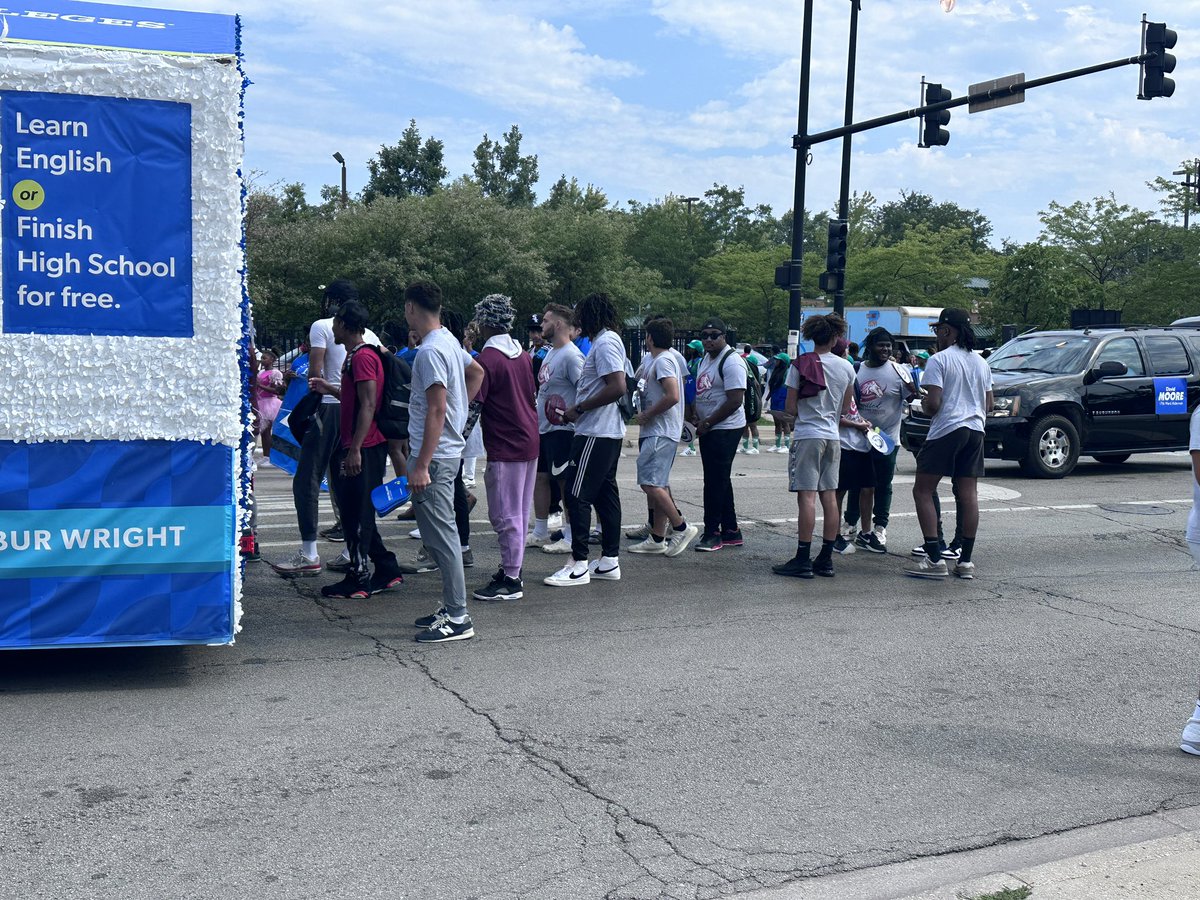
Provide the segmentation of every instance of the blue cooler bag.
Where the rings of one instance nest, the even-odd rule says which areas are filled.
[[[371,500],[379,516],[386,516],[409,500],[411,495],[406,476],[401,476],[391,481],[383,484],[373,490],[371,494]]]

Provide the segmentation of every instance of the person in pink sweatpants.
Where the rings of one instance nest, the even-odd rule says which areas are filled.
[[[515,315],[511,299],[502,294],[490,294],[475,306],[475,319],[483,345],[476,360],[486,372],[477,399],[482,405],[480,422],[487,461],[485,479],[490,521],[498,537],[501,565],[488,584],[474,591],[472,596],[480,601],[518,599],[523,596],[522,568],[525,549],[525,538],[532,506],[540,441],[535,400],[537,390],[530,358],[523,352],[520,344],[509,334]]]

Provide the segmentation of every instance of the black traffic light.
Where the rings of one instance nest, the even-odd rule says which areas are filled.
[[[775,286],[787,290],[791,288],[791,262],[789,261],[776,267],[775,272]]]
[[[1165,23],[1146,22],[1144,52],[1155,55],[1143,63],[1141,74],[1141,88],[1138,95],[1139,99],[1149,100],[1157,97],[1170,98],[1174,92],[1175,82],[1166,75],[1174,71],[1177,57],[1167,51],[1175,47],[1178,33],[1166,27]]]
[[[828,237],[826,267],[826,272],[821,275],[819,282],[820,288],[825,291],[840,291],[844,289],[844,275],[846,267],[848,224],[847,220],[831,220],[828,225]]]
[[[922,117],[922,130],[920,146],[926,148],[948,144],[950,137],[949,133],[943,126],[948,124],[951,118],[950,110],[938,110],[925,113]],[[926,106],[950,100],[952,96],[951,91],[942,87],[941,83],[926,83],[925,87],[924,102]]]

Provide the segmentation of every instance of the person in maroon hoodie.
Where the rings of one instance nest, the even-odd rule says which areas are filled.
[[[540,442],[535,400],[537,390],[530,361],[517,341],[509,334],[515,315],[511,299],[502,294],[490,294],[476,305],[474,322],[478,327],[482,344],[477,360],[486,373],[476,399],[482,404],[480,423],[487,460],[485,479],[490,521],[498,537],[502,565],[488,584],[474,591],[473,597],[481,601],[515,599],[523,597],[522,571],[526,532],[532,504]]]

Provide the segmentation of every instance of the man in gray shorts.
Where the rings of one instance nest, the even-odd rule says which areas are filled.
[[[699,528],[685,522],[670,495],[669,478],[683,424],[682,394],[686,371],[682,356],[672,350],[673,326],[669,318],[655,318],[646,323],[646,344],[650,357],[640,372],[641,409],[637,417],[640,428],[639,453],[637,465],[638,481],[651,504],[652,520],[650,533],[644,541],[629,548],[634,553],[678,556],[698,537]],[[668,522],[671,526],[670,538],[666,538]]]
[[[803,326],[804,339],[813,342],[814,352],[799,357],[789,368],[786,381],[788,391],[786,412],[796,417],[789,460],[789,489],[798,496],[798,543],[795,558],[772,567],[775,574],[804,578],[834,576],[832,555],[840,524],[836,493],[839,479],[840,445],[839,426],[842,415],[851,407],[856,372],[850,363],[831,352],[834,344],[845,332],[846,322],[838,314],[808,317]],[[823,511],[823,545],[815,561],[810,558],[818,497]],[[814,390],[823,381],[824,386]]]

